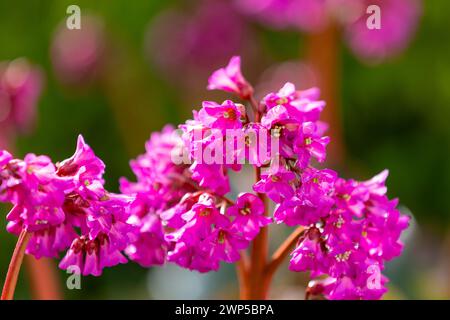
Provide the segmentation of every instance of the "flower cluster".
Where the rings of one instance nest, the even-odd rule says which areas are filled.
[[[182,267],[203,272],[219,269],[219,261],[233,263],[240,259],[240,254],[271,220],[261,199],[266,196],[276,203],[273,217],[277,223],[284,223],[290,226],[304,226],[305,230],[292,255],[290,269],[294,271],[311,271],[312,277],[322,280],[310,288],[310,292],[323,294],[332,299],[355,298],[379,298],[385,291],[385,278],[373,272],[382,270],[384,262],[398,255],[402,248],[399,237],[408,224],[408,218],[401,215],[396,208],[397,202],[388,200],[384,183],[387,171],[367,182],[346,181],[329,169],[316,169],[311,164],[325,162],[328,139],[324,134],[328,126],[319,119],[325,103],[319,99],[319,91],[315,88],[299,91],[289,82],[277,92],[267,94],[260,102],[254,101],[252,87],[240,72],[240,57],[233,57],[227,66],[214,72],[209,79],[208,88],[230,92],[253,105],[252,113],[242,104],[227,100],[220,104],[206,100],[199,111],[194,111],[194,118],[180,126],[181,134],[177,134],[172,127],[167,127],[160,133],[153,134],[146,146],[146,153],[130,163],[138,182],[131,183],[124,179],[121,184],[121,191],[136,197],[132,211],[132,219],[140,230],[136,241],[127,248],[128,257],[144,266],[174,262]],[[261,170],[260,178],[253,186],[254,193],[240,193],[235,202],[226,197],[230,190],[228,170],[240,171],[246,161]],[[268,145],[277,144],[278,148],[266,148],[259,139],[262,135]]]
[[[7,216],[7,231],[17,235],[24,230],[32,234],[25,252],[38,258],[43,257],[58,257],[62,251],[67,251],[60,263],[61,269],[74,268],[84,275],[100,275],[103,268],[126,262],[126,258],[121,253],[129,244],[133,238],[134,226],[128,222],[130,214],[130,206],[135,198],[125,195],[113,194],[104,189],[103,176],[105,165],[79,135],[76,152],[72,157],[54,165],[48,156],[26,155],[24,159],[15,159],[6,151],[1,151],[0,162],[0,201],[13,203],[13,207]]]
[[[239,57],[233,57],[227,66],[214,72],[209,79],[208,88],[228,91],[250,104],[250,110],[243,104],[227,100],[222,103],[206,101],[179,130],[169,126],[151,136],[145,147],[145,153],[130,162],[136,183],[123,178],[120,182],[121,195],[105,191],[103,177],[105,166],[80,135],[75,155],[55,165],[48,157],[29,154],[22,160],[14,158],[6,151],[0,151],[0,201],[13,203],[13,207],[7,217],[9,231],[17,235],[24,230],[33,234],[25,251],[37,257],[57,257],[61,251],[67,251],[59,266],[64,269],[77,266],[84,275],[100,275],[103,268],[127,262],[123,252],[132,260],[145,267],[171,262],[188,269],[203,272],[218,270],[221,262],[236,263],[251,243],[272,221],[303,229],[291,258],[290,271],[310,271],[312,279],[307,294],[319,294],[331,299],[379,299],[385,291],[386,278],[381,275],[385,262],[401,254],[400,234],[408,227],[409,217],[401,215],[397,207],[398,200],[390,200],[386,195],[387,170],[365,182],[341,179],[332,169],[316,169],[313,164],[325,162],[326,147],[330,139],[324,134],[328,126],[318,119],[326,104],[319,99],[319,89],[298,90],[288,82],[277,92],[268,93],[259,103],[253,96],[254,89],[241,73]],[[253,192],[239,193],[234,201],[227,196],[231,189],[228,174],[230,170],[240,171],[245,163],[255,166],[257,180],[253,185]],[[273,218],[269,216],[267,202],[268,198],[275,203]]]
[[[414,0],[323,0],[319,1],[303,0],[235,0],[235,4],[240,11],[255,16],[264,22],[276,28],[295,28],[305,32],[319,32],[332,20],[341,25],[351,49],[361,58],[370,59],[383,59],[398,53],[406,47],[415,31],[420,13],[420,0]],[[367,22],[373,12],[367,9],[375,4],[381,11],[380,28],[368,28]]]
[[[290,263],[290,271],[310,271],[312,277],[320,280],[313,283],[310,289],[313,294],[324,294],[331,299],[379,299],[386,290],[384,285],[387,279],[380,274],[384,267],[384,263],[401,254],[402,245],[399,239],[401,232],[408,227],[409,217],[402,215],[396,208],[398,200],[389,200],[386,195],[385,181],[388,174],[387,169],[367,182],[360,182],[338,178],[336,173],[330,170],[306,169],[301,176],[301,185],[292,199],[278,206],[275,212],[275,220],[291,225],[302,225],[306,228],[293,253]]]
[[[217,167],[206,165],[201,169],[195,162],[191,165],[173,162],[173,156],[183,154],[184,142],[172,127],[166,126],[161,133],[154,133],[146,145],[146,153],[131,162],[131,167],[137,178],[137,182],[132,183],[125,179],[121,179],[121,191],[125,193],[135,195],[136,199],[132,206],[130,221],[139,228],[138,238],[126,249],[129,258],[144,266],[159,265],[169,261],[189,269],[204,272],[218,269],[221,261],[232,263],[240,259],[239,251],[246,248],[251,240],[258,234],[260,228],[271,222],[269,218],[264,216],[264,205],[258,197],[248,193],[240,194],[235,203],[223,196],[230,187],[218,178]]]

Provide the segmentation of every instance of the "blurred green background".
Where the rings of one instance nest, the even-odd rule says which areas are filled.
[[[220,38],[225,46],[216,53],[198,49],[204,58],[181,58],[176,65],[166,55],[179,53],[181,44],[175,34],[184,27],[173,21],[172,29],[159,20],[168,11],[193,15],[198,1],[119,0],[77,1],[83,15],[94,17],[102,24],[102,48],[92,73],[75,83],[63,83],[52,61],[52,47],[57,29],[65,24],[67,6],[75,2],[62,0],[0,1],[0,61],[25,57],[33,64],[41,67],[45,78],[44,90],[38,102],[38,115],[35,129],[28,134],[21,134],[11,144],[16,156],[21,157],[28,152],[50,155],[54,161],[65,159],[74,152],[77,134],[81,133],[107,165],[106,178],[108,189],[118,192],[118,179],[122,176],[132,177],[127,161],[144,151],[144,143],[152,131],[157,131],[166,123],[178,124],[185,121],[202,100],[224,96],[206,91],[207,75],[226,63],[231,54],[243,55],[243,71],[252,83],[258,83],[265,70],[286,61],[302,61],[305,48],[305,36],[293,31],[273,31],[236,13],[240,25],[233,36],[209,34],[212,39]],[[423,12],[417,33],[408,49],[398,57],[377,65],[361,63],[343,43],[338,51],[341,67],[339,84],[345,156],[341,169],[345,176],[365,180],[387,167],[390,171],[388,183],[390,197],[399,197],[404,210],[411,212],[415,219],[408,238],[405,254],[396,261],[389,263],[387,273],[391,280],[391,291],[386,298],[450,298],[450,157],[450,38],[449,1],[428,0],[423,3]],[[102,277],[82,278],[82,290],[65,290],[66,273],[58,270],[65,298],[74,299],[133,299],[190,297],[195,298],[236,297],[233,267],[227,266],[218,273],[204,276],[182,272],[175,267],[144,269],[133,263],[106,269]],[[277,277],[273,297],[300,298],[301,279],[288,274],[287,268]],[[4,278],[16,238],[5,231],[5,219],[0,219],[0,279]],[[31,298],[26,276],[23,272],[16,297]],[[73,55],[84,48],[75,45]],[[208,48],[209,39],[200,42]],[[2,211],[5,216],[8,208],[2,206]],[[273,234],[278,235],[284,231],[275,230]]]

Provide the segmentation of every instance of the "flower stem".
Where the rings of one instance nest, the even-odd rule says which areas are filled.
[[[11,259],[2,291],[1,300],[12,300],[14,295],[15,290],[20,269],[28,242],[30,238],[31,234],[24,229],[20,234],[15,248]]]
[[[43,258],[37,259],[31,255],[27,255],[24,260],[26,269],[30,283],[32,298],[38,300],[58,300],[62,299],[61,287],[59,281],[60,280],[54,264],[54,261],[48,258]]]
[[[241,259],[237,262],[236,267],[237,274],[239,283],[239,295],[241,300],[247,300],[249,296],[249,288],[248,275],[249,269],[248,271],[249,264],[248,257],[245,251],[241,252]]]
[[[306,59],[311,66],[317,79],[316,85],[321,89],[322,99],[326,101],[327,105],[322,114],[322,120],[329,124],[328,134],[333,142],[327,148],[327,152],[331,160],[337,164],[343,164],[345,153],[345,149],[342,132],[339,90],[340,76],[339,28],[335,21],[330,21],[328,25],[320,32],[311,34],[306,39]]]
[[[267,290],[264,290],[263,283],[264,273],[266,266],[268,251],[268,227],[263,227],[254,240],[251,252],[249,271],[249,286],[248,299],[266,299],[267,295]],[[249,100],[255,113],[255,121],[260,122],[261,118],[261,114],[258,108],[258,104],[252,95]],[[264,204],[264,214],[268,217],[268,199],[266,195],[258,192],[258,195]],[[261,167],[255,167],[255,182],[258,182],[261,178]]]

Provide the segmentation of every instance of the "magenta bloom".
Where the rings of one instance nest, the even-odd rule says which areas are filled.
[[[294,191],[290,183],[295,177],[294,173],[279,167],[279,170],[272,172],[267,172],[262,175],[262,179],[256,183],[253,187],[254,191],[260,193],[265,193],[269,198],[278,203],[284,199],[288,199],[294,195]]]
[[[311,270],[316,270],[321,269],[321,265],[324,257],[319,239],[320,235],[318,229],[312,227],[307,234],[300,240],[297,246],[293,252],[289,269],[293,271],[300,272]]]
[[[202,110],[193,112],[193,119],[180,126],[179,135],[171,125],[152,135],[145,145],[145,152],[129,163],[137,181],[120,180],[121,194],[110,193],[104,186],[105,165],[79,135],[75,155],[54,165],[49,157],[27,154],[24,159],[15,159],[8,151],[0,150],[0,201],[12,203],[7,230],[13,234],[32,233],[25,252],[39,258],[64,256],[58,266],[85,275],[101,276],[104,268],[128,262],[124,254],[145,268],[170,262],[190,270],[205,272],[218,270],[222,262],[234,263],[244,257],[250,244],[270,224],[268,198],[275,202],[273,218],[276,222],[300,228],[276,252],[271,264],[265,265],[268,278],[272,269],[285,254],[293,241],[298,240],[291,256],[289,270],[309,273],[312,279],[306,295],[321,295],[329,299],[379,299],[386,291],[387,280],[381,273],[386,262],[401,254],[403,247],[400,237],[409,224],[409,217],[402,215],[397,208],[398,200],[387,198],[387,170],[367,181],[346,180],[330,169],[315,169],[312,161],[324,162],[329,138],[323,135],[327,126],[319,120],[324,104],[315,88],[299,92],[292,83],[286,83],[281,90],[267,94],[261,101],[255,101],[251,91],[233,91],[258,106],[257,112],[247,114],[245,106],[227,100],[222,104],[204,101]],[[247,159],[256,170],[257,182],[251,187],[259,194],[240,193],[234,202],[229,179],[230,170],[241,171],[244,163]],[[234,59],[227,68],[215,73],[212,79],[228,73],[239,60]],[[246,83],[238,68],[233,81]],[[251,272],[256,259],[251,264],[242,263],[244,272]]]
[[[415,32],[420,16],[421,0],[415,0],[284,0],[235,0],[236,6],[242,12],[255,17],[265,24],[277,29],[293,28],[308,33],[320,32],[332,20],[344,29],[347,42],[356,55],[362,59],[372,61],[380,61],[399,53],[406,48]],[[366,10],[372,5],[380,7],[381,17],[381,29],[369,29],[366,22],[373,13]]]
[[[2,126],[2,135],[0,143],[3,147],[7,146],[10,138],[18,132],[28,132],[33,129],[36,118],[36,113],[38,100],[41,94],[44,80],[42,72],[39,67],[34,66],[25,59],[21,58],[8,62],[0,62],[0,123]]]
[[[230,191],[229,179],[227,175],[227,170],[224,165],[218,164],[201,164],[194,162],[190,168],[192,172],[192,179],[198,182],[199,186],[204,188],[215,192],[220,195],[224,195]]]
[[[303,91],[297,91],[292,83],[286,83],[278,93],[270,93],[262,100],[268,110],[261,119],[261,124],[266,128],[271,130],[272,134],[280,139],[280,155],[286,158],[298,158],[298,164],[301,169],[307,167],[312,157],[317,159],[320,163],[326,159],[326,146],[329,141],[328,137],[323,136],[328,126],[319,120],[319,116],[325,105],[323,101],[318,100],[318,90],[314,88]]]
[[[146,33],[145,46],[145,52],[152,62],[154,67],[158,68],[162,76],[169,78],[171,83],[178,83],[189,91],[198,89],[197,85],[202,85],[206,76],[210,73],[211,67],[219,65],[229,60],[231,56],[237,52],[243,52],[251,57],[254,53],[255,42],[245,18],[233,8],[231,1],[201,0],[190,4],[189,11],[182,7],[174,7],[158,12],[151,20]],[[180,77],[180,74],[190,75],[187,77]]]
[[[89,275],[100,276],[104,267],[111,267],[120,264],[126,263],[127,259],[122,255],[120,251],[115,248],[109,242],[107,235],[100,234],[97,238],[90,240],[83,236],[74,240],[65,257],[61,261],[59,265],[61,269],[77,266],[83,275]]]
[[[253,194],[249,193],[243,193],[239,194],[235,205],[228,208],[228,215],[236,217],[235,218],[231,227],[242,233],[245,239],[250,240],[254,239],[259,232],[260,228],[270,224],[272,220],[268,217],[264,216],[264,205],[260,198]]]
[[[105,169],[105,166],[102,160],[95,156],[93,151],[84,141],[83,137],[79,134],[78,138],[76,151],[72,157],[65,160],[57,164],[58,169],[57,172],[58,176],[65,177],[71,176],[73,177],[77,176],[77,180],[82,176],[89,180],[81,181],[79,183],[90,183],[94,180],[99,180],[100,182]]]
[[[102,61],[105,57],[106,38],[103,23],[98,17],[86,15],[81,17],[82,23],[82,29],[69,30],[66,26],[65,21],[58,27],[52,40],[51,49],[51,61],[58,80],[65,84],[72,85],[82,85],[94,81],[98,76],[102,67]]]
[[[321,113],[325,106],[325,102],[320,100],[320,90],[317,88],[311,88],[303,91],[297,90],[293,84],[288,82],[276,93],[270,93],[264,97],[263,101],[267,108],[267,109],[271,109],[277,106],[283,106],[287,113],[298,121],[314,121],[318,120]]]
[[[203,102],[203,109],[206,115],[200,118],[205,125],[211,128],[230,129],[237,129],[242,127],[242,123],[245,119],[245,110],[239,107],[230,100],[226,100],[220,105],[214,102],[207,101]],[[199,115],[204,113],[201,112]]]
[[[165,261],[167,250],[167,243],[164,238],[164,233],[162,224],[158,215],[149,213],[141,219],[140,219],[135,222],[139,227],[138,239],[128,246],[125,251],[129,258],[144,267],[149,267],[155,265],[161,265],[165,263]]]
[[[236,7],[246,14],[255,16],[263,22],[277,29],[286,28],[298,28],[304,31],[317,31],[326,24],[326,7],[323,0],[319,1],[315,0],[235,0]]]
[[[323,137],[321,136],[322,132],[320,127],[316,124],[312,122],[304,122],[298,132],[299,134],[297,138],[294,143],[293,152],[298,156],[299,162],[299,166],[303,168],[307,167],[307,166],[310,161],[311,157],[315,158],[319,162],[324,162],[326,158],[326,147],[331,139],[327,136]]]
[[[353,23],[346,26],[346,33],[349,44],[351,48],[357,55],[363,59],[376,60],[383,60],[389,57],[397,54],[404,50],[410,42],[413,35],[416,29],[420,14],[420,2],[417,0],[382,0],[369,1],[365,0],[361,9],[364,9],[359,18]],[[380,29],[370,29],[366,26],[369,15],[364,12],[369,5],[375,5],[379,6],[381,14],[381,22]]]
[[[23,229],[33,233],[25,252],[36,257],[58,257],[62,251],[69,249],[60,264],[63,269],[76,265],[84,275],[91,274],[97,276],[101,274],[103,268],[127,262],[122,253],[134,238],[136,226],[129,223],[131,204],[134,200],[135,196],[113,194],[104,189],[102,176],[104,172],[104,164],[79,135],[76,153],[72,157],[54,165],[48,157],[29,154],[23,160],[15,159],[8,153],[3,151],[0,155],[0,184],[2,191],[2,201],[12,202],[13,207],[7,216],[8,223],[7,230],[18,235]]]
[[[333,195],[334,189],[334,184],[337,178],[337,174],[333,171],[328,169],[320,170],[312,168],[306,168],[301,177],[301,185],[296,191],[295,196],[277,205],[274,214],[275,220],[279,223],[283,222],[290,226],[299,225],[309,225],[318,221],[323,217],[329,214],[329,212],[334,203]]]
[[[168,261],[174,262],[183,267],[201,272],[205,272],[218,269],[220,261],[224,261],[230,263],[237,261],[240,257],[239,250],[246,248],[249,243],[244,239],[239,230],[231,228],[229,217],[221,213],[216,209],[215,198],[208,194],[204,193],[198,197],[198,202],[193,205],[191,209],[182,215],[182,219],[186,221],[184,225],[174,232],[166,234],[166,240],[175,244],[174,249],[169,251],[168,256]]]
[[[301,188],[307,188],[301,193],[318,206],[325,206],[327,214],[315,217],[319,221],[320,228],[310,227],[306,233],[314,232],[314,238],[316,242],[312,248],[311,243],[303,241],[299,243],[298,247],[294,250],[290,266],[292,270],[311,271],[313,275],[326,274],[335,279],[327,284],[322,293],[331,299],[379,299],[386,290],[384,286],[386,280],[381,274],[385,262],[399,255],[402,249],[402,244],[399,239],[402,231],[407,228],[409,217],[401,215],[396,208],[398,202],[390,200],[386,197],[385,181],[387,176],[387,170],[367,182],[358,182],[352,180],[336,179],[335,173],[324,171],[325,175],[321,176],[313,172],[303,177],[304,181]],[[309,225],[313,221],[302,221],[305,225]]]
[[[4,170],[6,181],[1,182],[7,188],[4,190],[6,198],[2,200],[12,202],[14,206],[7,216],[7,220],[24,228],[30,231],[36,231],[60,224],[64,219],[65,215],[61,208],[65,199],[65,191],[71,188],[73,184],[69,181],[61,179],[55,175],[55,167],[49,158],[45,156],[37,156],[33,154],[27,154],[24,160],[12,159],[5,166]]]
[[[228,263],[233,263],[239,260],[240,258],[239,250],[247,248],[250,243],[244,239],[240,236],[230,230],[218,228],[213,231],[209,237],[205,239],[202,245],[202,250],[208,253],[208,256],[213,260],[219,260],[224,261]]]
[[[241,61],[239,56],[232,57],[227,66],[216,71],[211,75],[208,81],[208,90],[221,90],[233,93],[239,96],[243,99],[249,98],[253,93],[253,89],[250,84],[246,81],[241,72]]]

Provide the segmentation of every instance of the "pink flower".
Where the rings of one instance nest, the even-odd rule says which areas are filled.
[[[346,26],[346,33],[347,39],[351,48],[360,58],[378,61],[383,60],[404,50],[410,42],[417,26],[420,14],[420,2],[416,0],[383,0],[367,1],[359,8],[364,10],[356,21]],[[379,29],[375,28],[371,29],[367,27],[367,21],[370,15],[364,12],[369,5],[376,5],[380,8],[381,16]]]
[[[254,191],[260,193],[265,193],[269,198],[278,203],[284,199],[288,199],[294,195],[294,191],[290,183],[295,178],[295,174],[292,172],[282,168],[279,168],[279,170],[272,170],[267,172],[262,175],[262,179],[255,183],[253,187]]]
[[[110,267],[127,262],[126,258],[116,249],[110,245],[108,237],[106,235],[100,234],[97,238],[90,240],[83,236],[74,240],[70,248],[65,256],[61,261],[59,265],[60,268],[65,270],[71,267],[77,267],[84,276],[88,275],[101,276],[103,268]]]
[[[135,226],[129,223],[131,203],[135,200],[135,196],[113,194],[104,189],[103,182],[104,164],[84,141],[79,135],[76,153],[74,155],[55,166],[47,156],[26,155],[23,160],[15,159],[7,152],[0,152],[0,185],[2,189],[2,201],[12,202],[13,207],[7,216],[8,223],[7,230],[17,235],[24,229],[33,233],[25,252],[36,257],[58,257],[60,252],[70,248],[60,264],[61,268],[67,268],[73,265],[78,266],[83,274],[100,275],[103,268],[127,262],[121,252],[135,239]]]
[[[242,127],[242,122],[245,121],[245,110],[241,107],[235,104],[231,100],[226,100],[220,105],[214,102],[208,101],[203,102],[203,107],[202,111],[205,111],[205,116],[199,118],[204,124],[210,128],[227,129],[237,129]],[[200,113],[199,115],[204,114]]]
[[[316,124],[312,122],[304,122],[298,131],[298,136],[294,142],[293,151],[298,157],[299,167],[303,168],[307,167],[310,161],[311,157],[315,158],[319,162],[324,162],[326,158],[326,147],[331,139],[327,136],[323,137],[321,136],[322,132],[320,127]]]
[[[208,81],[208,90],[221,90],[233,93],[238,95],[243,99],[248,99],[253,93],[253,89],[251,85],[246,81],[241,72],[241,61],[239,56],[232,57],[227,66],[216,71],[211,75]]]
[[[72,187],[71,181],[61,179],[55,175],[55,167],[49,158],[45,156],[37,156],[33,154],[27,154],[24,160],[12,159],[5,165],[4,170],[6,181],[2,182],[2,185],[6,183],[5,198],[3,201],[8,201],[13,202],[14,206],[7,216],[7,220],[20,225],[30,231],[36,231],[60,224],[65,219],[65,215],[61,208],[65,198],[65,191]]]
[[[319,101],[320,94],[320,90],[314,87],[306,90],[296,90],[295,85],[289,82],[288,82],[276,93],[270,93],[263,98],[263,102],[267,108],[269,110],[277,106],[282,106],[286,108],[287,112],[289,112],[293,115],[296,115],[299,121],[303,120],[308,121],[315,121],[319,119],[320,113],[325,108],[325,102],[320,100]]]
[[[52,40],[51,49],[51,60],[56,76],[62,83],[70,85],[82,85],[92,82],[98,77],[102,67],[102,62],[105,56],[106,37],[103,22],[98,17],[86,15],[81,16],[82,24],[82,28],[78,29],[70,30],[66,27],[65,21],[58,27]]]
[[[347,42],[356,55],[362,59],[372,61],[380,61],[397,54],[404,50],[409,43],[416,30],[420,14],[421,0],[320,0],[235,0],[237,8],[244,13],[254,16],[266,24],[276,29],[294,28],[307,33],[313,33],[320,32],[332,20],[344,29]],[[379,7],[381,12],[381,28],[369,28],[367,24],[369,17],[374,12],[366,12],[370,5],[375,5]]]
[[[82,176],[89,180],[81,181],[79,183],[91,183],[91,180],[97,180],[101,181],[101,177],[104,173],[105,167],[103,161],[96,157],[93,151],[84,141],[83,137],[80,134],[78,137],[76,150],[73,156],[57,164],[57,172],[58,176],[64,177],[73,176],[73,177],[77,176],[77,180],[81,176]]]
[[[26,59],[21,58],[13,61],[0,63],[0,122],[3,126],[7,126],[9,130],[18,131],[30,131],[34,124],[36,117],[37,102],[41,94],[43,83],[43,75],[41,69],[30,64]]]
[[[164,231],[160,219],[157,215],[149,213],[141,219],[133,222],[139,226],[139,231],[137,240],[133,242],[127,247],[125,251],[129,258],[144,267],[149,267],[155,265],[161,265],[165,263],[167,251],[167,243],[164,238]]]
[[[197,203],[193,205],[191,209],[182,215],[182,219],[186,221],[185,225],[173,236],[171,235],[167,235],[167,240],[177,239],[175,238],[182,239],[188,242],[194,242],[198,239],[204,239],[211,233],[211,229],[213,225],[216,227],[225,227],[230,221],[216,209],[214,199],[207,194],[202,194]]]
[[[248,247],[249,242],[234,232],[233,232],[226,228],[217,228],[203,241],[202,246],[202,250],[205,251],[212,260],[224,261],[228,263],[234,263],[240,259],[240,255],[239,251]]]
[[[213,191],[220,195],[224,195],[230,191],[229,179],[227,175],[227,170],[224,165],[218,164],[201,164],[194,162],[190,168],[192,172],[192,179],[198,182],[199,186]]]
[[[304,31],[313,32],[320,30],[325,25],[327,21],[325,1],[297,0],[234,0],[235,4],[238,9],[247,14],[255,16],[263,22],[277,29],[286,28],[298,28]]]
[[[387,199],[385,183],[388,171],[384,171],[367,182],[357,182],[353,180],[336,179],[335,174],[331,174],[327,179],[321,179],[312,172],[303,177],[302,192],[305,196],[309,196],[311,203],[321,204],[325,200],[326,214],[317,216],[316,227],[310,227],[306,233],[314,232],[315,243],[301,241],[293,253],[290,266],[291,270],[311,271],[313,275],[328,274],[332,279],[321,290],[329,299],[379,299],[386,290],[384,286],[386,280],[381,274],[385,262],[399,255],[402,249],[402,244],[399,239],[402,232],[408,225],[409,218],[400,214],[396,207],[398,202]],[[298,221],[307,226],[315,221]],[[378,282],[373,284],[367,284],[374,279]],[[314,183],[308,183],[312,178]]]
[[[253,194],[249,193],[243,193],[239,194],[235,205],[228,208],[227,214],[235,217],[231,228],[242,233],[245,239],[249,240],[253,240],[260,230],[260,228],[270,224],[272,220],[268,217],[264,216],[264,205],[260,198]]]
[[[333,171],[328,169],[320,170],[312,168],[306,168],[301,176],[301,185],[296,191],[296,195],[290,199],[284,201],[276,207],[274,214],[275,220],[279,223],[283,222],[290,226],[297,225],[309,225],[318,221],[323,217],[329,214],[329,212],[334,203],[333,195],[334,191],[334,184],[337,178],[337,174]]]
[[[298,272],[312,270],[321,270],[323,261],[325,256],[322,249],[322,245],[320,241],[320,234],[318,230],[313,227],[299,241],[298,245],[292,253],[292,256],[289,268],[290,270]]]
[[[203,251],[200,247],[196,246],[190,246],[184,242],[177,242],[172,250],[168,254],[168,260],[177,264],[182,267],[186,268],[190,270],[195,270],[202,273],[206,272],[215,271],[219,269],[220,265],[220,261],[217,259],[211,259],[211,255],[209,252]]]

